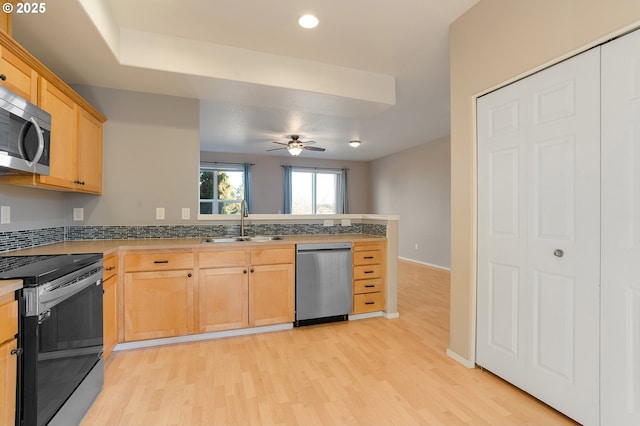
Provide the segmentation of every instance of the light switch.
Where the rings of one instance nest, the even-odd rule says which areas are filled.
[[[10,222],[10,206],[1,206],[0,209],[0,224],[9,224]]]
[[[189,220],[190,218],[190,208],[182,208],[182,219],[185,220]]]
[[[342,219],[341,222],[341,226],[345,227],[347,226],[351,226],[351,219]]]
[[[156,220],[164,220],[165,218],[165,208],[161,207],[157,207],[159,208],[156,208]]]
[[[83,213],[83,208],[73,208],[73,220],[76,221],[82,221],[84,220]]]
[[[331,219],[325,219],[322,226],[329,227],[334,225],[334,221]]]

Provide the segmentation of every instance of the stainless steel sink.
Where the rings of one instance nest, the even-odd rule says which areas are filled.
[[[202,239],[202,243],[218,243],[241,242],[245,241],[258,242],[262,242],[278,240],[282,240],[284,238],[281,236],[246,236],[242,237],[238,236],[226,236],[222,237],[207,237]]]

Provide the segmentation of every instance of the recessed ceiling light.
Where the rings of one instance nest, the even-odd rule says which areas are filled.
[[[298,22],[301,27],[308,29],[314,28],[318,25],[319,21],[315,16],[307,14],[300,17]]]
[[[359,147],[361,145],[361,141],[359,140],[352,140],[348,142],[349,145],[354,148]]]

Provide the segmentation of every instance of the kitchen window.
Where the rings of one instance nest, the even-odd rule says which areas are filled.
[[[346,193],[346,169],[307,169],[287,166],[285,170],[285,212],[295,214],[334,214],[347,212]]]
[[[250,164],[222,164],[214,163],[210,165],[206,164],[201,164],[199,176],[199,214],[240,214],[242,200],[247,200],[248,205],[250,198],[249,192],[250,168]]]

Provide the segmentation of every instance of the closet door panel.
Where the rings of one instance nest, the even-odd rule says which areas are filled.
[[[600,49],[594,49],[478,99],[478,274],[477,301],[477,363],[528,392],[583,424],[597,424],[599,416],[599,355],[600,135]]]
[[[629,425],[640,425],[640,30],[603,45],[602,50],[602,258],[602,308],[601,313],[602,327],[601,356],[602,424]]]

